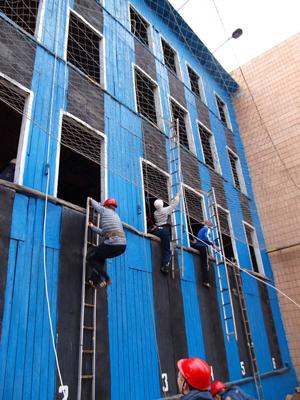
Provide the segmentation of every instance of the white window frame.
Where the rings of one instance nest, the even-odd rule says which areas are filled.
[[[223,99],[218,93],[214,92],[215,102],[215,103],[217,110],[219,118],[222,123],[223,124],[220,113],[217,101],[217,99],[218,97],[220,101],[221,100],[224,105],[224,112],[226,120],[226,127],[232,131],[232,127],[231,120],[229,115],[228,108],[226,103]]]
[[[206,163],[205,161],[204,152],[202,145],[201,137],[199,129],[199,125],[200,125],[206,130],[210,133],[210,141],[211,151],[213,155],[213,160],[215,168],[212,170],[215,172],[221,175],[222,175],[222,172],[220,163],[214,134],[213,133],[208,127],[199,120],[198,119],[196,120],[197,124],[197,128],[199,136],[200,143],[203,160],[204,164],[209,168],[211,169]]]
[[[107,172],[108,174],[107,161],[107,138],[105,134],[98,130],[97,130],[82,120],[72,114],[61,109],[60,111],[59,122],[58,141],[56,157],[55,166],[54,191],[53,196],[57,197],[59,170],[60,159],[61,143],[62,127],[63,117],[65,116],[73,120],[77,123],[83,127],[81,128],[91,131],[96,134],[103,139],[103,146],[101,150],[101,159],[100,170],[100,183],[101,191],[100,196],[103,201],[107,197],[108,187],[108,179]]]
[[[164,123],[162,107],[160,92],[160,89],[158,83],[149,75],[141,68],[136,64],[132,63],[133,86],[134,90],[134,104],[136,113],[140,115],[152,125],[162,131],[164,131]],[[155,87],[154,91],[155,107],[156,114],[157,124],[156,124],[151,121],[145,116],[139,113],[138,109],[137,98],[137,90],[135,76],[135,69],[137,69],[143,74],[152,82]]]
[[[241,191],[243,193],[247,196],[247,192],[244,178],[241,165],[240,160],[237,154],[228,146],[226,146],[227,150],[228,160],[230,167],[233,183],[234,187],[238,190],[240,190],[236,187],[235,183],[234,176],[231,165],[229,157],[229,153],[231,153],[236,159],[236,168],[240,185]]]
[[[196,72],[194,68],[187,62],[186,63],[186,68],[188,80],[189,87],[191,91],[195,96],[199,97],[203,104],[207,105],[206,93],[205,93],[203,81],[202,76]],[[189,73],[188,68],[189,68],[197,75],[198,79],[198,86],[200,94],[200,97],[195,94],[192,90]]]
[[[171,120],[173,120],[173,116],[171,102],[172,101],[178,105],[185,113],[185,119],[184,117],[186,129],[189,148],[190,149],[186,149],[196,156],[196,150],[194,138],[191,126],[189,111],[183,106],[173,97],[170,95],[168,95],[169,103],[169,109]],[[185,147],[181,144],[181,146]]]
[[[83,17],[78,12],[73,9],[69,7],[68,10],[66,25],[66,31],[64,47],[64,53],[63,60],[73,68],[84,77],[100,87],[105,90],[106,88],[106,63],[105,56],[106,58],[105,45],[105,38],[103,34],[92,25]],[[71,13],[76,17],[90,29],[99,37],[99,49],[100,71],[100,82],[95,81],[95,80],[86,74],[67,60],[67,52],[69,36],[69,31],[70,17]]]
[[[20,130],[18,148],[16,158],[16,163],[14,179],[14,183],[22,185],[23,184],[25,163],[26,159],[28,139],[29,137],[29,131],[31,122],[32,108],[34,96],[33,92],[18,82],[6,75],[0,72],[0,77],[1,77],[10,83],[13,88],[15,88],[16,92],[21,92],[25,99],[23,112],[22,117],[22,121]]]
[[[162,35],[160,35],[160,40],[162,59],[163,63],[166,68],[171,71],[171,73],[175,74],[176,77],[180,80],[182,80],[182,73],[181,69],[179,56],[177,51],[175,49],[166,38]],[[175,63],[176,73],[169,68],[165,63],[163,47],[162,41],[165,41],[172,50],[174,51],[175,55]]]
[[[146,201],[145,196],[145,188],[143,170],[143,163],[147,164],[156,169],[162,174],[166,176],[168,180],[168,184],[167,191],[168,191],[169,203],[172,199],[171,200],[170,185],[170,174],[160,168],[150,161],[147,160],[142,157],[140,157],[140,169],[142,185],[141,186],[142,190],[143,210],[143,214],[144,218],[143,219],[144,229],[144,233],[147,233],[147,225],[146,212],[145,205]]]
[[[138,40],[146,47],[152,52],[154,51],[154,45],[153,34],[152,25],[148,19],[139,11],[137,9],[130,1],[128,4],[128,9],[129,25],[129,29],[133,36]],[[147,34],[149,46],[147,46],[137,38],[136,37],[131,31],[131,25],[130,8],[131,8],[138,14],[147,22],[148,26],[147,30]]]
[[[200,192],[196,190],[188,185],[184,183],[182,183],[182,187],[181,192],[182,194],[185,188],[191,191],[195,194],[201,198],[201,201],[203,213],[203,218],[206,219],[207,219],[207,212],[206,207],[205,196]],[[189,236],[187,211],[186,202],[184,202],[184,211],[186,230],[186,238],[188,245],[189,248],[191,248],[191,246]]]
[[[249,245],[246,232],[245,226],[247,226],[251,229],[252,235],[253,245],[257,263],[259,272],[260,274],[265,276],[264,266],[263,263],[260,250],[259,248],[257,236],[254,226],[243,220],[242,222],[245,236],[246,242],[249,258],[251,265],[252,271],[255,272],[252,263],[251,255],[249,249]]]
[[[36,23],[35,36],[37,41],[40,42],[42,41],[43,33],[44,32],[43,27],[44,22],[45,18],[46,2],[45,0],[40,0],[38,10],[37,18]]]

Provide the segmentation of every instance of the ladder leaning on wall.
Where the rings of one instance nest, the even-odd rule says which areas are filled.
[[[242,282],[240,271],[235,265],[232,265],[233,271],[234,271],[234,275],[238,297],[241,310],[243,326],[247,341],[247,345],[249,354],[250,362],[257,394],[257,400],[264,400],[263,390],[255,352],[254,345],[249,323],[248,316],[245,299],[243,291],[243,287]]]
[[[176,207],[171,218],[171,232],[172,236],[171,243],[171,250],[172,256],[171,260],[172,264],[172,277],[175,278],[175,266],[176,252],[178,255],[178,267],[181,275],[183,278],[184,272],[183,233],[184,235],[183,224],[184,219],[183,214],[183,210],[182,173],[181,166],[180,145],[179,124],[179,120],[177,119],[172,122],[169,132],[168,140],[169,148],[169,168],[170,178],[171,196],[173,199],[177,192],[181,191],[179,207]]]
[[[225,328],[226,337],[229,342],[231,336],[235,336],[237,341],[237,335],[234,311],[233,306],[231,288],[229,279],[227,262],[224,251],[224,247],[221,233],[221,229],[215,193],[214,187],[207,195],[208,201],[208,215],[209,219],[212,223],[212,227],[211,229],[213,241],[218,244],[220,251],[213,249],[213,253],[217,272],[217,277],[221,299],[221,304]]]
[[[99,226],[99,215],[94,210],[91,204],[91,198],[87,198],[85,229],[83,256],[82,281],[81,313],[80,324],[79,360],[78,363],[78,383],[77,400],[95,400],[95,380],[96,334],[96,309],[97,291],[88,285],[86,283],[86,261],[87,253],[90,248],[99,244],[99,236],[91,231],[89,228],[89,222],[93,222],[94,225]]]

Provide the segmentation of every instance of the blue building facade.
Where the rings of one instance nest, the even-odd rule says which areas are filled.
[[[222,233],[228,252],[249,274],[242,274],[243,291],[257,363],[265,399],[282,399],[297,383],[287,344],[276,293],[260,281],[273,283],[272,269],[267,255],[244,152],[231,98],[238,87],[167,1],[137,0],[107,0],[103,3],[90,0],[38,0],[16,6],[12,2],[0,3],[1,46],[0,77],[0,117],[3,124],[1,135],[1,184],[0,188],[1,246],[0,320],[1,324],[0,365],[0,399],[56,399],[59,385],[50,329],[45,284],[48,288],[50,312],[63,382],[69,386],[69,399],[77,398],[82,265],[85,217],[84,205],[88,196],[101,200],[108,196],[118,198],[120,216],[125,225],[128,244],[126,254],[107,263],[114,284],[97,295],[96,376],[96,399],[155,399],[176,395],[176,362],[179,358],[197,356],[206,359],[212,367],[212,378],[239,384],[256,397],[248,343],[240,308],[232,282],[233,310],[236,320],[236,335],[227,335],[216,265],[210,267],[211,289],[206,289],[201,282],[201,266],[198,253],[190,247],[191,235],[208,213],[207,193],[214,187],[221,217]],[[148,232],[154,198],[161,197],[167,203],[175,193],[170,187],[169,140],[174,119],[179,120],[184,201],[183,270],[167,277],[160,273],[161,251],[159,242]],[[17,162],[9,179],[5,174],[14,158]]]

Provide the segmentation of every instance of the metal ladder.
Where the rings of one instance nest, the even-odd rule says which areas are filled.
[[[241,309],[242,317],[243,324],[247,340],[247,344],[250,358],[252,371],[256,389],[258,400],[264,400],[264,397],[262,384],[259,371],[253,342],[249,323],[246,305],[244,296],[241,276],[239,268],[232,266],[234,272],[234,276],[235,280],[238,297]]]
[[[229,280],[227,260],[225,256],[220,224],[214,187],[207,195],[208,201],[208,216],[213,225],[211,229],[213,241],[219,244],[220,250],[218,253],[214,248],[213,253],[217,271],[217,277],[220,291],[222,310],[224,320],[226,337],[229,342],[231,336],[235,336],[237,341],[237,334],[235,318],[233,306],[231,289]]]
[[[95,212],[91,204],[91,198],[87,198],[84,244],[83,257],[82,282],[81,314],[80,325],[79,359],[78,366],[78,385],[77,400],[95,400],[95,361],[96,351],[96,309],[97,291],[86,284],[86,259],[88,248],[88,246],[97,246],[99,240],[98,236],[90,230],[88,224],[92,221],[97,227],[99,224],[99,216]]]
[[[171,193],[172,198],[180,189],[181,193],[179,207],[174,210],[172,216],[172,233],[171,248],[172,256],[171,260],[172,264],[172,274],[173,280],[175,275],[175,267],[176,247],[178,250],[178,265],[182,278],[184,275],[184,264],[183,241],[183,205],[182,180],[180,149],[179,130],[179,120],[177,119],[171,124],[171,128],[169,132],[169,166]]]

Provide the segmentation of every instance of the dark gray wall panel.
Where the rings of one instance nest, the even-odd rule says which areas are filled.
[[[235,144],[233,135],[232,131],[228,129],[228,128],[224,126],[224,131],[226,136],[227,144],[230,149],[236,153],[237,153],[236,145]]]
[[[249,199],[244,194],[240,192],[239,195],[241,207],[242,208],[243,218],[248,223],[253,225],[252,217],[251,215]]]
[[[196,101],[196,102],[198,118],[204,125],[210,129],[211,128],[210,123],[209,115],[209,111],[206,105],[196,96],[195,95]]]
[[[0,272],[0,338],[1,336],[4,305],[4,301],[6,282],[7,268],[8,256],[9,252],[10,234],[12,216],[12,212],[15,193],[13,190],[0,186],[0,267],[1,265]]]
[[[70,67],[69,69],[70,75],[69,79],[68,102],[67,111],[79,118],[101,132],[104,132],[104,95],[102,90],[96,85]]]
[[[182,106],[186,108],[186,102],[184,89],[184,85],[172,72],[168,70],[169,85],[170,95],[179,102]]]
[[[81,303],[82,267],[85,217],[83,214],[64,207],[62,213],[61,238],[61,244],[59,264],[58,299],[58,310],[57,331],[58,337],[57,348],[60,365],[65,382],[69,385],[69,398],[76,398],[77,390],[78,364]]]
[[[219,306],[214,269],[210,267],[209,274],[209,280],[211,284],[211,288],[209,289],[203,286],[202,273],[199,256],[194,256],[194,264],[198,297],[199,299],[199,305],[202,324],[202,328],[205,347],[206,359],[209,364],[213,366],[214,374],[214,378],[223,381],[229,381],[229,375],[225,345],[219,309]]]
[[[194,155],[183,148],[181,148],[181,165],[184,183],[190,186],[195,189],[201,189],[201,184],[199,170],[199,166],[197,158]]]
[[[276,369],[279,369],[283,367],[283,364],[279,344],[275,325],[272,310],[271,308],[269,295],[267,286],[263,283],[257,281],[257,283],[259,290],[261,304],[266,328],[270,354],[274,361],[276,365]]]
[[[218,174],[210,170],[211,185],[215,190],[216,199],[218,204],[222,206],[223,208],[227,209],[227,203],[225,194],[223,178]]]
[[[151,245],[152,249],[152,270],[156,329],[156,333],[158,344],[158,349],[162,373],[168,373],[169,392],[165,393],[161,392],[162,396],[177,394],[177,369],[176,364],[178,359],[183,358],[188,356],[186,333],[185,331],[183,303],[180,281],[178,273],[174,280],[170,276],[166,276],[160,272],[161,260],[161,254],[160,243],[152,241]]]
[[[0,30],[1,34],[0,47],[0,71],[12,78],[26,87],[30,89],[35,58],[36,45],[25,35],[20,33],[8,23],[0,18]]]
[[[155,59],[153,55],[140,41],[135,38],[135,50],[136,64],[156,81],[156,68]]]
[[[168,171],[168,168],[166,154],[166,141],[165,137],[162,133],[146,120],[142,119],[143,140],[144,144],[144,157],[149,161],[153,162],[157,166],[166,171]]]
[[[83,17],[96,29],[102,33],[103,31],[103,12],[102,8],[96,1],[84,0],[75,0],[74,5],[74,10],[76,11]]]

